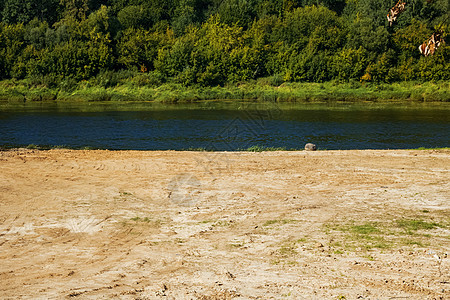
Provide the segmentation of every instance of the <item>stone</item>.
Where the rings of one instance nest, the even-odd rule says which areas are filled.
[[[315,247],[320,248],[324,247],[324,245],[322,243],[318,242],[316,242],[315,245]]]
[[[305,146],[305,150],[308,151],[315,151],[317,150],[317,146],[316,145],[311,143],[307,143]]]

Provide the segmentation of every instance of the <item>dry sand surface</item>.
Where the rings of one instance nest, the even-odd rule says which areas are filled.
[[[0,298],[146,299],[450,299],[450,150],[275,152],[174,152],[35,150],[16,149],[0,152]]]

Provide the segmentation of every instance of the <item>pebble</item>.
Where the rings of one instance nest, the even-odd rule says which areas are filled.
[[[305,146],[305,150],[308,151],[315,151],[317,150],[317,146],[316,145],[311,143],[307,143]]]

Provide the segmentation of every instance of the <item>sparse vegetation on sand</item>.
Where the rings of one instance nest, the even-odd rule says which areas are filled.
[[[433,240],[440,239],[449,241],[450,237],[445,232],[450,229],[450,222],[446,217],[439,213],[426,216],[423,213],[411,218],[407,217],[395,219],[359,222],[352,220],[341,223],[337,222],[325,225],[325,229],[328,234],[333,237],[333,243],[330,245],[336,253],[343,253],[346,251],[370,251],[374,249],[395,249],[404,248],[411,249],[415,247],[425,247],[431,245]],[[432,217],[442,219],[438,222],[432,219]],[[442,229],[442,231],[434,231],[434,229]]]

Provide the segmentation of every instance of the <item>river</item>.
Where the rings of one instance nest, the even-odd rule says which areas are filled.
[[[20,105],[0,105],[0,147],[20,147],[32,144],[43,146],[61,146],[77,148],[88,147],[107,149],[166,150],[202,149],[224,151],[236,151],[254,146],[269,147],[282,147],[288,149],[302,149],[307,142],[316,143],[320,149],[399,149],[450,147],[450,104],[387,104],[367,103],[353,104],[345,103],[317,104],[205,101],[198,103],[183,104],[131,103],[47,103]]]

